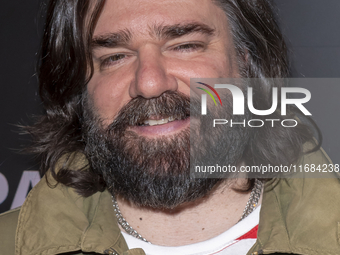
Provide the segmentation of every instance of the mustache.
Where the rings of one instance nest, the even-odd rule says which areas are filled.
[[[163,93],[163,94],[156,98],[147,99],[142,97],[135,98],[130,101],[119,111],[114,120],[107,128],[107,132],[124,132],[128,126],[136,126],[143,125],[146,120],[153,119],[162,119],[170,117],[174,118],[174,120],[181,120],[185,119],[190,116],[190,98],[189,96],[177,91],[167,91]]]

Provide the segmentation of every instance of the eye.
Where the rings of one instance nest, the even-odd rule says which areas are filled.
[[[174,47],[173,50],[183,52],[187,52],[196,51],[204,48],[204,45],[197,43],[188,43],[184,44]]]
[[[101,61],[100,66],[101,68],[105,68],[116,64],[120,62],[120,61],[126,57],[126,55],[122,54],[117,54],[110,56]]]

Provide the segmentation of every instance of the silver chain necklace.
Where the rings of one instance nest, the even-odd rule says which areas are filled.
[[[150,243],[144,238],[135,230],[132,228],[122,215],[119,208],[118,204],[113,194],[112,199],[113,205],[116,217],[118,222],[125,231],[127,233],[133,236],[134,237],[139,239],[145,242],[146,242]]]
[[[254,186],[252,190],[249,198],[245,208],[241,217],[239,221],[240,221],[247,217],[250,213],[254,211],[259,201],[262,191],[262,189],[263,183],[257,179],[255,179],[255,181]]]
[[[252,212],[253,212],[257,205],[261,195],[262,191],[262,186],[263,186],[262,182],[257,179],[255,179],[255,184],[250,194],[250,196],[247,203],[242,215],[239,221],[243,220],[245,218]],[[125,230],[125,232],[136,238],[149,243],[145,238],[140,235],[137,231],[132,228],[122,215],[117,202],[114,196],[112,196],[112,200],[116,218],[121,227]]]

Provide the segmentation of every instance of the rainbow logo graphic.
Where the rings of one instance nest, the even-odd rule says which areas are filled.
[[[219,101],[222,107],[222,102],[220,97],[216,90],[211,86],[207,84],[201,82],[197,82],[197,83],[205,86],[215,93],[215,94],[219,100]],[[216,106],[217,106],[216,100],[215,99],[211,92],[206,89],[199,87],[197,87],[197,88],[202,90],[208,94],[209,94],[211,98],[212,98]]]

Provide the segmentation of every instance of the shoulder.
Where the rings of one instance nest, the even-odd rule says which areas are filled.
[[[260,250],[292,253],[297,254],[339,254],[339,246],[340,242],[338,237],[339,229],[340,215],[335,212],[340,212],[340,201],[335,194],[340,194],[339,165],[333,165],[331,160],[322,148],[308,154],[309,150],[315,147],[315,143],[307,143],[304,147],[306,153],[300,160],[297,166],[300,173],[279,181],[271,182],[266,183],[262,203],[259,227],[256,245],[252,248],[252,252]]]
[[[10,255],[15,253],[15,239],[16,231],[20,209],[21,208],[17,208],[12,210],[11,210],[4,213],[0,214],[0,251],[4,253],[2,254]]]

